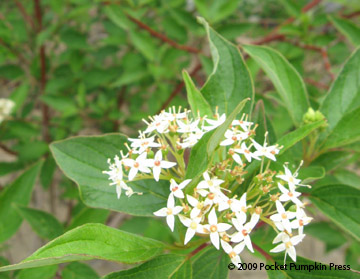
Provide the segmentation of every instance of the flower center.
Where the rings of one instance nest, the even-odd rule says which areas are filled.
[[[294,179],[295,178],[291,177],[289,178],[289,182],[294,183]]]
[[[173,213],[171,208],[168,208],[167,211],[167,215],[172,215]]]
[[[285,244],[285,245],[287,249],[291,247],[292,245],[292,243],[290,241]]]
[[[229,256],[231,259],[236,257],[238,255],[233,251],[229,253]]]
[[[287,219],[287,215],[284,213],[281,214],[282,219]]]
[[[243,236],[247,236],[248,234],[247,230],[243,229],[245,230],[242,230],[242,232]]]
[[[214,181],[211,180],[207,181],[207,182],[209,186],[213,186],[213,182]]]
[[[230,149],[228,153],[230,154],[228,155],[234,155],[235,153],[233,149]]]
[[[232,202],[232,201],[230,198],[227,202],[230,206]]]
[[[132,165],[136,168],[140,167],[139,166],[139,163],[138,162],[134,162],[134,165]]]
[[[212,232],[216,232],[217,230],[217,226],[215,225],[211,225],[210,228],[211,233]]]
[[[155,160],[154,165],[158,167],[159,165],[160,167],[161,162],[159,160]]]
[[[288,196],[291,197],[293,197],[293,193],[292,192],[288,192]]]
[[[178,190],[178,187],[176,186],[172,188],[173,193],[174,192]]]
[[[304,225],[303,220],[299,220],[299,226],[303,226]]]
[[[245,214],[247,212],[247,208],[244,206],[242,206],[241,208],[241,212],[242,210]]]
[[[203,203],[201,202],[199,202],[196,207],[199,209],[202,209],[203,207]]]
[[[244,152],[248,154],[250,154],[250,151],[247,149],[245,149]]]
[[[232,139],[234,142],[235,140],[236,142],[237,138],[236,136],[232,136],[231,140]]]
[[[209,193],[208,196],[209,199],[212,200],[215,198],[215,194],[213,193]]]
[[[197,223],[193,221],[190,225],[190,227],[191,229],[196,230],[198,224]]]

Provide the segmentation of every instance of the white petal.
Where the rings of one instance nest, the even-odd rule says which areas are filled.
[[[168,215],[166,218],[166,220],[168,225],[172,232],[174,229],[175,218],[174,215]]]
[[[283,202],[289,201],[291,199],[289,195],[287,194],[282,194],[279,198],[280,201]]]
[[[253,253],[254,253],[254,251],[252,245],[251,239],[250,238],[248,234],[244,239],[245,244],[249,250]]]
[[[272,221],[276,222],[280,222],[282,219],[280,214],[273,214],[275,215],[271,215],[270,218]]]
[[[155,216],[163,217],[167,216],[167,210],[169,209],[165,208],[163,208],[153,213]]]
[[[225,146],[232,145],[234,143],[234,139],[233,141],[230,137],[230,139],[223,140],[220,144],[220,146]]]
[[[155,155],[154,158],[155,160],[160,161],[162,160],[162,151],[160,150],[158,150]]]
[[[195,207],[191,210],[190,217],[193,219],[199,216],[199,215],[201,211],[201,210],[196,207]]]
[[[184,245],[185,245],[192,239],[195,234],[195,230],[191,229],[192,228],[188,228],[188,229],[185,236]]]
[[[301,242],[305,236],[305,234],[303,234],[295,236],[290,239],[291,242],[294,246]]]
[[[251,217],[251,219],[249,223],[249,227],[251,230],[255,227],[258,222],[260,218],[260,215],[255,213],[253,213]]]
[[[183,209],[183,207],[181,206],[175,206],[173,209],[173,215],[176,215],[180,213]]]
[[[210,225],[216,225],[217,223],[217,217],[215,212],[215,208],[213,208],[209,214],[208,216],[208,220]]]
[[[186,179],[188,180],[185,180],[178,185],[179,189],[182,189],[188,185],[191,181],[191,179]]]
[[[235,249],[233,249],[236,254],[240,254],[243,250],[245,246],[245,244],[246,243],[242,242],[238,244],[233,248]]]
[[[227,254],[231,253],[233,249],[232,248],[230,244],[222,240],[220,240],[221,244],[221,245],[223,249]]]
[[[155,166],[153,167],[153,171],[154,179],[157,181],[159,181],[160,174],[161,172],[161,168],[159,166]]]
[[[178,198],[183,199],[184,198],[184,194],[183,194],[182,190],[178,189],[174,192],[173,191],[174,196]]]
[[[128,179],[130,181],[132,181],[137,174],[138,173],[138,169],[133,167],[134,168],[131,168],[129,172]]]
[[[290,246],[286,251],[294,262],[296,262],[296,251],[294,246]]]
[[[285,210],[283,206],[280,201],[277,200],[276,202],[276,206],[278,213],[283,214],[281,213],[285,213]]]
[[[176,164],[175,162],[161,161],[160,165],[162,169],[163,168],[170,168],[176,165]]]
[[[217,227],[219,232],[223,232],[228,230],[233,227],[229,224],[224,223],[220,223],[216,225],[218,226]]]
[[[191,206],[196,207],[199,202],[198,200],[193,197],[189,195],[185,195],[187,196],[187,201],[189,202]]]
[[[212,243],[215,247],[215,248],[219,250],[219,236],[218,232],[213,232],[211,233],[210,234],[210,238]]]
[[[236,233],[232,235],[231,240],[231,241],[236,243],[241,242],[244,238],[243,234],[240,232],[236,232]]]
[[[170,193],[170,194],[167,201],[167,208],[171,208],[172,209],[174,207],[175,203],[174,197],[172,193]]]
[[[276,247],[269,251],[272,253],[277,253],[285,250],[286,248],[285,244],[283,243],[280,244],[276,246]]]
[[[283,194],[286,194],[290,191],[286,189],[282,184],[278,183],[278,187]]]
[[[117,185],[116,188],[117,198],[120,199],[122,188],[120,185]]]
[[[274,239],[272,243],[274,244],[279,242],[282,241],[284,234],[287,234],[283,232],[280,232]]]

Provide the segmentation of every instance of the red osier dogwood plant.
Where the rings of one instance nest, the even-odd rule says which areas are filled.
[[[136,277],[140,273],[149,278],[158,278],[159,270],[164,278],[208,278],[227,278],[229,265],[240,266],[244,253],[249,252],[270,264],[289,263],[302,266],[312,264],[317,260],[302,258],[296,250],[306,238],[307,230],[316,220],[318,215],[323,214],[344,232],[355,246],[360,241],[360,191],[355,187],[342,184],[329,176],[323,181],[326,171],[338,163],[338,154],[360,140],[359,72],[360,50],[356,49],[348,60],[319,106],[313,109],[303,79],[293,66],[278,52],[271,48],[254,45],[242,45],[241,50],[259,66],[273,83],[291,126],[291,130],[278,139],[266,114],[263,99],[256,102],[253,77],[237,46],[232,44],[212,29],[203,18],[198,21],[205,27],[212,58],[212,70],[202,88],[198,89],[187,71],[182,72],[189,105],[185,108],[173,106],[143,120],[145,124],[137,139],[116,132],[98,136],[80,136],[54,142],[49,146],[55,161],[64,174],[78,185],[81,200],[86,206],[145,217],[159,222],[158,235],[141,236],[141,223],[132,233],[95,222],[77,226],[58,236],[18,264],[0,267],[0,272],[12,270],[48,266],[69,262],[96,259],[139,265],[129,269],[109,274],[102,278]],[[351,270],[316,270],[311,273],[319,277],[357,278]],[[11,117],[12,102],[1,99],[0,122]],[[288,277],[297,278],[291,270],[269,271],[270,278]],[[41,167],[42,161],[28,170],[18,181],[23,182],[29,173],[34,177]],[[4,239],[10,238],[11,228],[0,236]]]

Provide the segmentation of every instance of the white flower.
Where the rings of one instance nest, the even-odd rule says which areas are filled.
[[[233,198],[232,199],[226,198],[225,202],[219,204],[218,210],[221,211],[225,210],[230,208],[233,212],[235,212],[237,217],[241,223],[243,225],[246,220],[246,216],[247,208],[252,207],[246,205],[246,193],[244,193],[240,199],[240,200]]]
[[[295,190],[295,187],[297,184],[298,186],[301,181],[301,180],[296,178],[297,176],[298,175],[293,175],[289,169],[284,165],[285,173],[284,175],[277,175],[277,177],[287,182],[289,185],[290,190]]]
[[[193,132],[186,135],[188,136],[184,137],[183,138],[183,142],[178,142],[177,144],[181,146],[182,149],[189,148],[193,147],[202,137],[204,134],[204,132],[199,129],[198,129]]]
[[[226,146],[231,145],[237,142],[238,141],[245,140],[248,136],[247,134],[237,130],[230,130],[228,129],[225,133],[225,137],[226,139],[221,142],[220,143],[221,146]]]
[[[249,163],[252,159],[253,158],[257,160],[261,160],[260,159],[256,154],[251,152],[244,142],[243,141],[240,148],[235,148],[234,150],[236,153],[243,154]]]
[[[251,122],[240,120],[233,120],[231,125],[234,126],[239,126],[246,132],[248,132],[250,129],[251,125],[253,125],[253,122]]]
[[[184,188],[191,182],[191,179],[184,180],[184,181],[179,184],[178,185],[174,179],[171,179],[170,182],[170,190],[174,195],[175,197],[180,198],[184,198],[184,194],[182,190]]]
[[[219,192],[220,190],[220,185],[225,181],[223,180],[217,179],[216,177],[210,178],[209,174],[206,172],[203,173],[203,178],[206,180],[201,181],[197,186],[198,189],[210,189],[211,192]]]
[[[299,206],[303,206],[303,204],[298,198],[301,194],[300,192],[296,192],[293,188],[290,187],[290,191],[284,187],[284,186],[279,183],[278,182],[278,186],[282,194],[279,198],[279,199],[281,202],[285,202],[290,200],[294,203]]]
[[[180,220],[183,224],[185,226],[188,228],[185,236],[184,245],[185,245],[192,239],[196,232],[200,233],[205,234],[205,232],[203,226],[200,224],[201,218],[195,218],[189,219],[182,215],[179,215]]]
[[[229,256],[233,264],[237,266],[238,268],[241,261],[239,255],[243,250],[245,246],[245,244],[246,243],[242,242],[234,247],[234,248],[229,244],[226,242],[222,240],[221,241],[221,245],[223,249]]]
[[[165,217],[166,215],[166,220],[168,225],[172,232],[174,229],[175,217],[173,216],[178,214],[182,211],[183,207],[181,206],[175,206],[174,196],[171,192],[168,198],[167,204],[167,208],[163,208],[153,213],[155,215],[161,217]]]
[[[234,149],[230,148],[228,152],[228,154],[232,157],[234,161],[240,165],[243,165],[243,163],[239,154],[235,153],[235,150]]]
[[[301,207],[297,206],[296,217],[296,219],[291,222],[291,227],[294,229],[298,229],[299,235],[302,235],[303,233],[303,227],[311,222],[313,218],[307,216],[305,212]]]
[[[120,158],[117,156],[115,156],[113,165],[112,163],[111,165],[111,161],[109,158],[108,161],[110,171],[104,171],[102,172],[109,175],[109,180],[110,180],[114,181],[109,185],[116,185],[116,190],[118,199],[120,198],[122,189],[127,190],[131,189],[123,180],[123,174],[122,161],[118,159]]]
[[[244,225],[236,218],[232,218],[232,222],[238,232],[234,233],[231,238],[231,242],[232,241],[236,243],[243,241],[247,247],[251,252],[254,252],[252,245],[252,243],[249,235],[257,223],[259,219],[258,220],[259,216],[258,214],[253,214],[251,219],[250,222],[249,222]]]
[[[212,205],[216,204],[219,204],[219,207],[221,203],[226,203],[227,198],[228,199],[226,195],[225,195],[220,191],[210,192],[204,189],[196,189],[196,192],[200,194],[202,197],[206,197],[205,201],[204,202],[204,207],[210,206],[209,207],[209,209]]]
[[[228,230],[232,227],[230,224],[222,223],[218,223],[218,220],[215,212],[215,208],[213,208],[210,212],[208,216],[208,220],[209,224],[208,225],[204,225],[204,228],[208,230],[210,233],[210,237],[212,244],[217,248],[215,249],[219,249],[219,241],[220,239],[219,234],[220,232],[224,232]]]
[[[134,160],[134,159],[127,158],[123,159],[124,165],[130,167],[130,170],[128,176],[128,180],[130,181],[134,179],[138,172],[138,171],[146,173],[150,173],[151,172],[149,168],[146,165],[146,159],[147,153],[145,152],[141,154]]]
[[[200,119],[196,119],[196,120],[192,122],[188,121],[185,124],[183,121],[179,120],[177,120],[177,123],[179,127],[177,131],[179,133],[190,133],[197,132],[198,130],[198,126]]]
[[[186,110],[183,112],[181,112],[181,108],[180,106],[177,113],[175,107],[171,107],[173,108],[169,108],[169,112],[164,111],[161,113],[167,120],[172,121],[176,120],[177,119],[186,119],[188,114],[188,113],[192,112],[190,110]]]
[[[280,232],[275,238],[273,242],[273,244],[277,243],[282,242],[282,243],[278,245],[269,252],[276,253],[281,252],[285,250],[285,254],[284,265],[286,261],[286,255],[289,254],[289,255],[294,262],[296,262],[296,251],[294,246],[301,242],[305,236],[304,234],[295,236],[290,238],[285,232]]]
[[[161,145],[161,144],[154,142],[155,138],[155,136],[148,138],[145,137],[141,132],[140,137],[141,138],[129,138],[129,141],[131,141],[131,147],[134,148],[135,152],[133,153],[138,154],[140,154],[147,150],[147,148],[156,147],[160,147]]]
[[[0,123],[8,117],[11,113],[15,105],[15,104],[12,100],[3,98],[0,98]]]
[[[218,117],[218,115],[216,120],[214,120],[206,118],[205,121],[211,126],[205,126],[201,127],[206,131],[210,131],[216,128],[225,122],[226,118],[226,114],[225,113]]]
[[[170,120],[165,117],[163,116],[165,115],[159,114],[161,115],[156,115],[152,118],[149,118],[153,121],[150,124],[143,120],[148,126],[144,132],[145,133],[150,133],[156,130],[159,133],[166,133],[168,132],[168,128],[170,124]]]
[[[254,146],[257,150],[254,153],[255,156],[264,156],[274,161],[276,161],[275,155],[279,153],[279,150],[276,145],[272,146],[266,146],[266,142],[263,147],[262,145],[261,145],[254,140],[252,139]]]
[[[277,200],[276,202],[276,206],[278,213],[275,214],[269,217],[271,218],[269,219],[273,220],[277,228],[281,231],[285,230],[286,228],[287,232],[291,233],[291,225],[289,220],[294,218],[296,216],[295,212],[286,211],[280,201]]]
[[[161,169],[165,169],[170,168],[176,165],[176,163],[162,160],[162,150],[158,150],[155,155],[154,158],[155,159],[146,159],[145,164],[147,167],[151,167],[153,170],[154,179],[157,181],[159,181],[160,176],[161,172]]]
[[[187,200],[193,208],[191,211],[190,216],[192,219],[198,217],[199,217],[200,214],[202,209],[204,206],[204,202],[202,202],[193,197],[189,195],[187,195]]]

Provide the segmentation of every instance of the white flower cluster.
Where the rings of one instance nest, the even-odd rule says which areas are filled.
[[[150,122],[143,120],[148,125],[144,132],[140,132],[138,138],[129,138],[130,143],[126,156],[121,151],[121,159],[116,155],[113,164],[109,158],[110,170],[103,172],[109,175],[110,185],[116,185],[116,191],[119,199],[123,189],[128,197],[135,193],[129,186],[127,182],[143,179],[168,180],[170,184],[170,192],[167,202],[167,206],[153,213],[157,216],[165,217],[168,225],[173,232],[176,215],[187,229],[184,239],[184,246],[197,234],[210,237],[211,243],[218,249],[222,248],[230,257],[233,263],[237,265],[241,262],[239,254],[246,248],[254,253],[250,233],[261,219],[272,225],[278,234],[273,243],[283,242],[270,251],[275,252],[285,251],[295,262],[296,258],[295,246],[304,238],[303,226],[310,222],[311,218],[307,217],[303,209],[304,205],[298,198],[301,194],[295,191],[297,186],[306,186],[301,184],[285,165],[285,174],[276,176],[274,172],[268,169],[270,160],[265,171],[263,167],[265,158],[275,161],[280,148],[276,145],[268,146],[266,142],[267,133],[264,144],[260,144],[254,140],[256,125],[248,121],[245,115],[239,120],[234,120],[231,125],[226,131],[218,149],[217,162],[212,164],[203,174],[201,178],[185,179],[186,169],[185,150],[194,146],[202,137],[206,133],[216,128],[225,122],[227,116],[216,113],[213,118],[199,116],[194,118],[190,117],[190,111],[172,108],[168,111],[164,111],[150,118]],[[246,172],[245,165],[253,160],[262,160],[260,172],[243,193],[239,199],[233,194],[244,181],[242,177]],[[297,206],[296,212],[286,211],[284,206],[288,206],[290,201]],[[293,229],[298,229],[299,234],[295,237],[291,234]],[[289,189],[281,185],[281,181],[287,182]],[[270,211],[275,205],[277,210],[276,214]],[[251,205],[246,202],[250,201]]]
[[[0,98],[0,123],[2,122],[9,116],[13,109],[15,105],[15,104],[12,100],[3,98]]]

